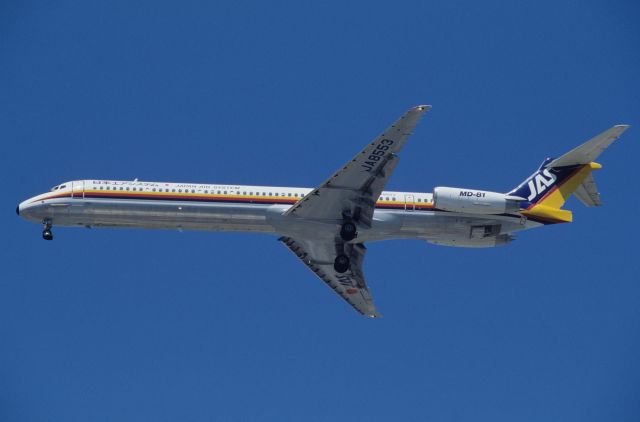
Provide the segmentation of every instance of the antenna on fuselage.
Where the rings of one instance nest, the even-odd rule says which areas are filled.
[[[136,178],[132,181],[137,182],[138,180],[138,178]]]

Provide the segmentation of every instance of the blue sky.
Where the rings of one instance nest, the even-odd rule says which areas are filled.
[[[636,180],[640,99],[640,7],[634,2],[314,2],[26,2],[5,2],[0,8],[0,106],[3,229],[0,288],[0,421],[258,420],[637,421],[640,414],[640,295],[636,216],[640,210]],[[633,125],[601,158],[604,169],[596,175],[605,206],[591,210],[569,200],[575,223],[525,232],[510,246],[486,250],[451,249],[409,240],[370,244],[365,268],[382,320],[364,319],[343,303],[269,235],[57,228],[55,242],[43,242],[40,227],[15,217],[15,204],[64,181],[83,178],[308,186],[316,186],[409,107],[424,103],[434,105],[404,149],[388,189],[426,191],[444,184],[507,192],[533,171],[546,156],[559,155],[616,123]]]

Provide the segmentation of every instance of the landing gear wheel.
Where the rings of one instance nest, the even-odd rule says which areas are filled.
[[[352,222],[348,221],[343,224],[341,228],[340,234],[341,238],[345,241],[350,241],[354,239],[357,235],[357,229],[356,225]]]
[[[50,219],[45,219],[43,222],[44,227],[43,229],[42,236],[44,240],[53,240],[53,235],[51,230],[52,224]]]
[[[350,267],[350,261],[349,259],[346,255],[342,254],[336,257],[334,263],[334,267],[335,271],[339,273],[343,273],[347,271]]]

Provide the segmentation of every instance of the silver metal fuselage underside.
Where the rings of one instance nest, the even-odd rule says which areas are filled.
[[[268,204],[250,203],[244,204],[204,203],[135,199],[55,198],[39,200],[35,197],[20,204],[19,213],[22,218],[39,223],[48,222],[53,226],[107,227],[250,232],[268,233],[280,236],[311,238],[335,236],[341,221],[313,221],[282,215],[292,205],[286,204]],[[499,226],[499,231],[491,236],[504,235],[541,225],[538,223],[520,218],[516,215],[474,215],[431,210],[397,210],[375,209],[372,228],[359,228],[358,237],[351,242],[358,243],[394,239],[422,239],[433,243],[455,246],[495,246],[496,240],[475,238],[471,235],[472,227],[483,226]]]

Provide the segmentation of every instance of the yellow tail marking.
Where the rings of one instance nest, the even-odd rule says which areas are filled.
[[[591,172],[603,168],[600,164],[593,162],[584,165],[572,176],[559,185],[539,202],[529,209],[520,211],[522,215],[542,218],[556,222],[572,222],[572,212],[567,210],[561,209],[567,199],[580,185]]]
[[[559,209],[563,206],[567,199],[580,185],[591,172],[602,167],[599,163],[592,162],[585,165],[576,173],[565,181],[550,193],[536,205],[533,208],[543,205],[546,207]]]
[[[530,209],[521,211],[521,214],[525,216],[539,217],[546,220],[550,220],[554,222],[572,222],[572,213],[571,211],[555,208],[550,207],[545,205],[537,204]]]

